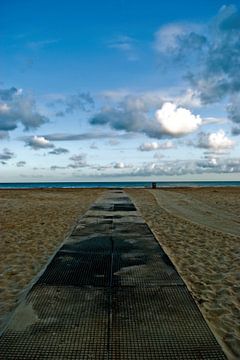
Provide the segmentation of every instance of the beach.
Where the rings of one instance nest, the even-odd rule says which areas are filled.
[[[128,190],[128,194],[132,197],[137,207],[160,243],[173,262],[182,277],[217,339],[226,353],[229,359],[240,359],[240,353],[240,233],[240,188],[184,188],[183,189],[153,190],[142,190],[134,189]]]
[[[102,190],[94,189],[89,190],[81,189],[54,189],[48,190],[38,189],[36,190],[0,190],[0,330],[22,297],[24,290],[57,250],[71,230],[78,218],[86,212],[89,207],[102,192]]]
[[[223,348],[230,359],[238,359],[240,355],[240,250],[240,220],[238,215],[240,211],[240,188],[178,188],[160,190],[136,189],[125,189],[128,193],[160,243],[174,264],[191,292],[203,315]],[[104,190],[94,189],[51,189],[47,190],[0,190],[0,322],[4,323],[33,279],[46,264],[62,243],[72,229],[78,218],[82,215]]]

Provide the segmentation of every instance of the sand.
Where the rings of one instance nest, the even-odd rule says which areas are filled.
[[[175,265],[193,296],[201,311],[229,359],[240,359],[240,217],[240,188],[197,188],[196,189],[150,190],[129,189],[128,192],[164,249]]]
[[[84,214],[89,207],[103,191],[96,189],[52,189],[50,190],[0,190],[0,330],[1,330],[11,313],[19,302],[24,291],[31,281],[43,267],[61,244],[72,228],[79,217]]]

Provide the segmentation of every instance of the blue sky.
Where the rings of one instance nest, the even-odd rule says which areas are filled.
[[[223,2],[214,0],[197,2],[187,1],[94,1],[23,1],[2,1],[0,7],[1,18],[0,27],[0,181],[135,180],[194,180],[239,179],[240,167],[240,149],[239,145],[240,127],[240,42],[240,2]]]

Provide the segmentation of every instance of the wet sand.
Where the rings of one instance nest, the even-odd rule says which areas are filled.
[[[131,189],[127,190],[160,243],[173,262],[191,292],[204,316],[227,355],[229,359],[240,359],[240,216],[240,188],[194,188],[190,189],[146,190]]]
[[[50,256],[56,251],[70,231],[78,218],[83,214],[102,192],[104,190],[92,189],[54,189],[49,190],[0,190],[0,331],[9,314],[16,306],[25,288],[48,261]]]

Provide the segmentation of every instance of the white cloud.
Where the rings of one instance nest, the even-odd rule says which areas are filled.
[[[228,137],[226,136],[225,131],[221,129],[217,132],[204,134],[206,133],[202,133],[199,135],[198,146],[198,147],[208,149],[210,149],[217,152],[219,151],[233,148],[235,142]]]
[[[35,129],[48,122],[48,118],[37,111],[36,106],[35,100],[30,96],[23,93],[22,89],[18,89],[13,87],[8,89],[0,89],[0,130],[7,131],[15,130],[20,122],[23,125],[25,130]]]
[[[154,176],[177,176],[199,174],[213,174],[240,173],[240,158],[218,158],[210,157],[212,158],[197,160],[184,160],[164,161],[144,163],[138,166],[133,167],[131,171],[127,172],[123,172],[119,175],[126,176],[141,176],[145,177]],[[104,173],[101,175],[109,175],[113,176],[117,174],[112,172],[110,173]]]
[[[168,140],[168,141],[161,143],[156,142],[144,143],[140,145],[138,149],[141,151],[148,151],[161,150],[159,149],[165,150],[169,149],[174,148],[174,143],[173,145],[172,141]]]
[[[175,136],[180,136],[191,133],[197,130],[200,125],[202,124],[202,120],[200,116],[192,114],[191,111],[182,107],[178,107],[173,103],[167,102],[163,104],[161,109],[157,110],[155,114],[156,120],[161,127],[163,132],[170,135]]]
[[[114,168],[117,169],[124,169],[126,167],[124,163],[122,162],[118,162],[114,164]]]
[[[234,143],[230,138],[228,138],[223,130],[219,130],[217,133],[213,133],[209,135],[208,139],[209,145],[210,147],[217,150],[220,149],[228,149],[233,147]]]
[[[103,126],[108,125],[112,128],[119,131],[124,130],[130,133],[143,133],[152,138],[156,138],[160,139],[165,137],[179,137],[196,131],[202,123],[202,120],[199,115],[192,114],[190,110],[182,107],[178,107],[174,102],[160,102],[159,98],[157,107],[149,103],[149,97],[147,100],[143,97],[133,96],[126,96],[120,103],[109,106],[102,107],[97,113],[90,118],[90,125]],[[155,116],[152,116],[152,112],[161,106],[163,107],[155,112]]]
[[[55,145],[48,140],[42,136],[34,136],[29,138],[28,137],[25,141],[27,147],[28,146],[35,150],[42,149],[51,148],[55,147],[53,146]]]
[[[199,92],[190,88],[186,90],[186,92],[179,96],[175,96],[174,101],[178,106],[185,106],[193,108],[196,108],[201,107],[201,100]]]

